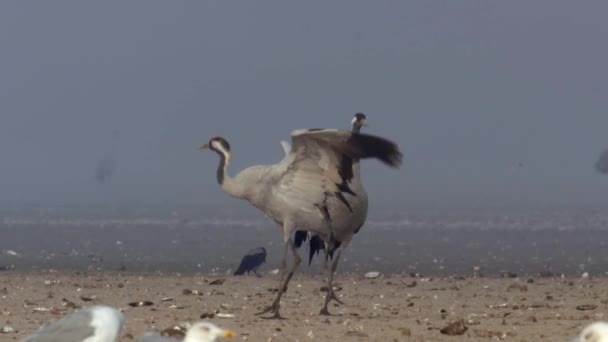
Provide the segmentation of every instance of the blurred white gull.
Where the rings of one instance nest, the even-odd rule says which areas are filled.
[[[608,322],[594,322],[583,329],[579,337],[575,338],[570,342],[608,342]]]
[[[214,342],[219,337],[232,338],[235,334],[231,331],[222,329],[211,323],[203,321],[194,324],[189,328],[182,342]],[[163,337],[156,333],[150,332],[135,341],[138,342],[176,342],[180,340],[169,337]]]
[[[111,307],[99,305],[77,310],[55,321],[43,326],[36,332],[22,340],[22,342],[116,342],[124,323],[124,315],[119,311]]]

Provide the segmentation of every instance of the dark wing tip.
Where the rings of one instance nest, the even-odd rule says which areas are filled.
[[[314,256],[318,254],[321,251],[325,249],[324,246],[324,242],[319,237],[315,235],[310,238],[309,245],[309,260],[308,264],[311,265],[312,260]]]
[[[387,139],[377,136],[361,133],[359,134],[353,134],[351,138],[354,145],[357,150],[357,154],[360,154],[362,158],[376,158],[391,167],[397,168],[402,164],[403,154],[401,153],[397,144]]]
[[[399,168],[401,165],[403,161],[403,155],[397,148],[394,152],[389,155],[389,161],[387,164],[390,166],[395,168]]]
[[[304,241],[305,242],[307,240],[308,232],[306,231],[296,231],[294,237],[294,244],[296,248],[300,248]]]

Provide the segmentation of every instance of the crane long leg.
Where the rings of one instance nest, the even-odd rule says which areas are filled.
[[[281,319],[282,318],[279,312],[280,306],[280,302],[282,295],[287,289],[288,284],[298,267],[301,262],[301,258],[298,254],[294,244],[290,237],[286,243],[286,247],[282,264],[281,278],[281,282],[279,285],[277,296],[271,305],[267,307],[262,311],[256,314],[260,315],[271,311],[273,315],[269,318]],[[293,261],[292,266],[283,283],[287,253],[288,248],[292,249],[293,257]]]
[[[336,301],[341,304],[343,304],[343,302],[337,298],[333,289],[333,277],[336,270],[337,266],[341,253],[341,248],[336,252],[335,258],[332,262],[331,267],[327,269],[328,273],[327,292],[325,299],[324,305],[320,312],[320,315],[330,315],[328,308],[329,303],[332,299]]]
[[[279,273],[280,275],[279,280],[279,284],[277,289],[281,287],[283,283],[285,276],[286,271],[287,255],[289,247],[290,246],[286,243],[285,243],[283,255],[279,269]]]

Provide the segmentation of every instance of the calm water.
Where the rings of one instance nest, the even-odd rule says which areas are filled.
[[[205,272],[226,272],[236,267],[246,250],[260,246],[266,247],[269,254],[268,262],[262,270],[267,271],[277,267],[282,247],[282,236],[274,225],[255,212],[238,213],[227,210],[169,210],[162,208],[129,209],[125,208],[104,209],[92,208],[69,209],[61,208],[21,208],[2,210],[0,216],[0,267],[23,271],[52,269],[63,270],[101,270]],[[470,275],[477,265],[485,275],[499,275],[503,270],[523,275],[544,272],[578,274],[587,271],[594,275],[608,273],[608,209],[558,209],[524,210],[488,209],[412,209],[387,211],[373,215],[343,255],[339,270],[343,272],[363,272],[373,270],[395,273],[416,273],[444,275],[457,274]],[[303,263],[300,270],[319,273],[322,268],[320,257],[310,267]],[[306,259],[307,252],[301,251],[301,255]]]

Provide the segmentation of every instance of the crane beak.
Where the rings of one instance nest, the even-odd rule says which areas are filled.
[[[199,146],[198,149],[207,149],[209,148],[209,144],[207,143],[204,144]]]

